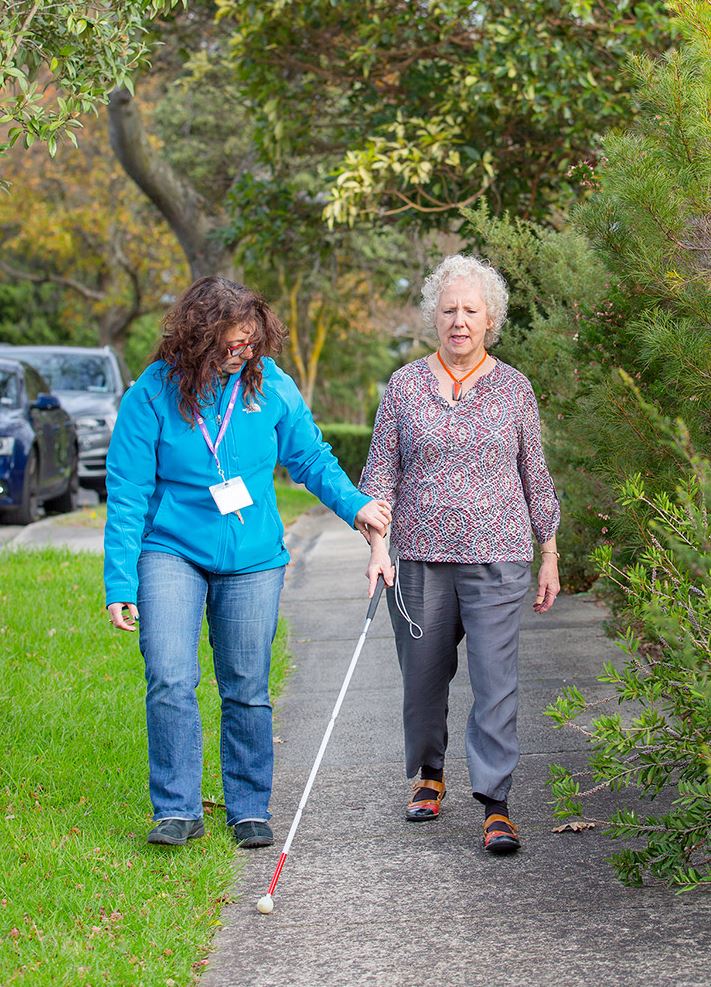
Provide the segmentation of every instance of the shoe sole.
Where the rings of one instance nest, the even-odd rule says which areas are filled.
[[[189,839],[198,838],[204,836],[204,826],[192,833],[182,840],[168,836],[159,835],[153,838],[151,833],[147,838],[147,843],[155,845],[185,845]]]
[[[240,849],[254,849],[267,847],[274,845],[274,839],[269,839],[257,837],[249,837],[244,840],[237,843],[237,847]]]
[[[423,815],[425,814],[412,815],[406,812],[406,816],[405,817],[408,822],[414,822],[414,823],[435,821],[439,819],[440,815],[439,813],[435,814]]]
[[[516,840],[497,840],[484,847],[485,851],[491,854],[498,855],[505,855],[517,852],[521,847],[521,843]]]

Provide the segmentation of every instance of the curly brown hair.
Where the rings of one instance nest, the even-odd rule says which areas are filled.
[[[216,382],[226,356],[223,338],[226,329],[250,330],[252,355],[246,362],[242,371],[243,399],[247,404],[262,392],[262,357],[279,354],[287,330],[271,310],[263,297],[245,286],[221,276],[207,276],[196,280],[183,294],[166,314],[162,323],[163,335],[153,358],[165,361],[168,366],[167,376],[170,381],[176,381],[180,396],[179,403],[180,412],[187,421],[193,422],[195,405],[201,406],[214,399]]]

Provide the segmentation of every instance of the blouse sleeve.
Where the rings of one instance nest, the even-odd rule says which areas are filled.
[[[539,544],[543,544],[555,534],[560,521],[560,508],[555,488],[546,464],[542,446],[539,414],[535,396],[529,384],[526,390],[519,433],[518,470],[521,478],[524,494],[528,507],[532,530]]]
[[[394,507],[401,476],[400,445],[394,392],[392,381],[387,386],[376,415],[368,457],[360,479],[359,490],[375,499],[385,499]]]

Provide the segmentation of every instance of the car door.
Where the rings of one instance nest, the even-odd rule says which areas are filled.
[[[38,407],[39,396],[51,394],[49,386],[33,368],[25,363],[24,368],[25,387],[29,405],[29,418],[36,436],[39,453],[39,470],[38,479],[40,491],[53,487],[60,481],[65,471],[68,452],[64,426],[64,417],[58,403],[53,407]]]

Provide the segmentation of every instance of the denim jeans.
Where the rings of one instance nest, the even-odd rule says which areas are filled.
[[[221,765],[228,826],[244,818],[268,819],[273,767],[272,714],[268,685],[272,641],[276,632],[279,600],[286,567],[245,574],[214,574],[178,556],[147,550],[138,559],[139,588],[137,601],[140,617],[140,647],[145,661],[150,790],[155,820],[173,817],[193,820],[203,816],[201,788],[202,764],[202,730],[195,690],[199,682],[198,641],[206,607],[216,677],[221,701]]]

